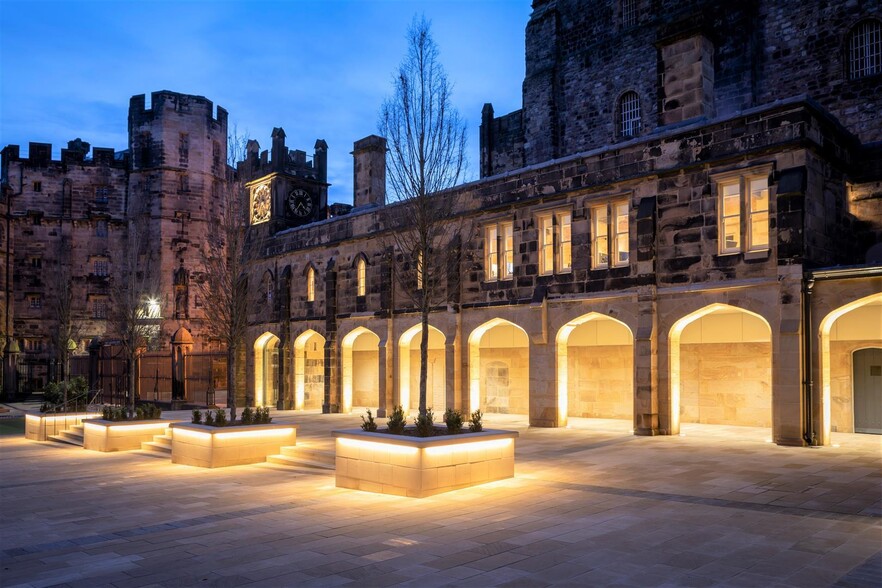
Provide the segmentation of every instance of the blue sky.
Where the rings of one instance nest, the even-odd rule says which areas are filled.
[[[483,103],[492,102],[498,116],[520,108],[524,67],[524,29],[530,14],[530,0],[361,1],[317,0],[260,2],[224,1],[110,1],[64,2],[0,0],[0,145],[19,144],[26,154],[28,142],[50,142],[56,158],[68,140],[79,137],[97,147],[127,148],[127,107],[131,95],[167,90],[205,96],[230,112],[230,123],[268,149],[272,127],[283,126],[289,147],[312,152],[316,138],[324,138],[329,144],[330,201],[352,202],[352,142],[377,131],[377,113],[385,96],[391,92],[391,76],[405,53],[405,33],[414,15],[423,14],[432,22],[432,31],[449,77],[454,84],[454,102],[469,125],[470,178],[477,178],[478,130]]]

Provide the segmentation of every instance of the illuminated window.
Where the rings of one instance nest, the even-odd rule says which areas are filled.
[[[852,31],[849,37],[848,48],[849,79],[857,79],[882,73],[882,24],[877,20],[868,20],[858,24]]]
[[[760,251],[769,249],[769,200],[768,173],[753,175],[728,175],[717,179],[719,230],[719,252],[724,255],[744,251]]]
[[[634,91],[629,91],[622,95],[619,101],[618,111],[619,117],[618,123],[619,136],[622,138],[634,137],[638,135],[640,130],[640,105],[638,96]]]
[[[307,302],[313,302],[315,299],[315,270],[311,266],[307,269],[306,282],[306,286],[307,292],[306,296]]]
[[[360,257],[357,262],[356,268],[357,270],[357,296],[366,296],[366,264],[364,258]]]
[[[543,275],[568,272],[572,270],[571,223],[572,213],[566,210],[542,215],[538,217],[539,229],[539,272]]]
[[[416,267],[417,289],[422,290],[424,286],[424,256],[422,251],[417,252]]]
[[[591,208],[592,262],[592,269],[627,266],[629,262],[629,204],[627,200],[623,200],[605,203]]]
[[[485,277],[487,281],[508,280],[513,277],[513,222],[499,222],[485,226]]]

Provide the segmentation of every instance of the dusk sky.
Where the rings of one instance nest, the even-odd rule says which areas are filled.
[[[52,142],[54,159],[69,140],[79,137],[97,147],[127,148],[127,110],[130,97],[162,90],[202,95],[230,111],[230,124],[268,149],[272,127],[284,127],[289,148],[312,152],[316,138],[325,139],[329,146],[329,201],[352,203],[352,143],[376,131],[381,102],[391,91],[391,76],[406,52],[405,33],[415,14],[427,16],[444,65],[454,86],[453,101],[468,124],[470,168],[468,179],[477,179],[478,129],[482,104],[492,101],[497,116],[521,108],[521,86],[524,75],[524,30],[531,10],[530,0],[380,1],[307,0],[295,2],[192,1],[119,1],[61,2],[0,0],[0,146],[19,144],[26,155],[28,142]]]

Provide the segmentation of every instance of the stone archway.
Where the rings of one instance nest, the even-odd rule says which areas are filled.
[[[279,389],[279,337],[270,332],[266,332],[257,338],[254,344],[254,391],[255,406],[270,406],[275,407],[278,401]]]
[[[772,358],[771,329],[767,321],[759,315],[743,309],[715,302],[682,318],[675,323],[670,332],[670,373],[672,430],[678,430],[680,422],[688,422],[765,427],[772,427]]]
[[[299,335],[294,342],[294,392],[294,410],[302,410],[321,409],[324,399],[324,370],[325,338],[314,330],[307,330]]]
[[[829,432],[855,432],[855,422],[859,429],[867,429],[861,425],[862,414],[855,414],[863,409],[855,401],[855,368],[873,370],[869,375],[873,378],[875,362],[865,365],[854,365],[854,355],[858,350],[882,347],[882,292],[865,297],[844,305],[829,313],[820,323],[820,365],[822,388],[821,400],[822,408],[822,427],[825,439],[829,439]],[[882,372],[878,377],[882,380]]]
[[[351,412],[353,406],[377,408],[379,400],[379,338],[375,333],[364,327],[357,327],[342,339],[342,388],[341,411],[345,413]]]
[[[420,337],[422,330],[418,323],[404,332],[399,339],[399,401],[406,411],[419,409]],[[427,376],[427,408],[432,408],[436,416],[442,414],[446,407],[446,385],[445,338],[442,332],[429,324]]]
[[[633,334],[627,325],[608,316],[593,312],[572,320],[561,327],[556,338],[558,407],[561,415],[581,417],[633,419],[634,399]]]
[[[473,411],[479,408],[484,412],[494,412],[516,414],[529,414],[529,338],[526,332],[519,326],[503,319],[495,318],[477,327],[469,336],[469,378],[470,382],[469,403],[469,410]]]

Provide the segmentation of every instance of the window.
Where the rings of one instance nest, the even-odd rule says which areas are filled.
[[[630,91],[622,95],[619,100],[618,111],[618,125],[619,137],[624,138],[636,137],[639,133],[640,127],[640,109],[639,98],[636,92]]]
[[[568,272],[572,270],[571,230],[571,211],[560,211],[543,215],[538,217],[539,229],[539,272],[543,275]]]
[[[29,264],[31,268],[36,269],[40,269],[42,266],[42,258],[39,256],[31,256],[29,259]]]
[[[417,255],[416,264],[417,290],[422,290],[424,286],[424,256],[422,251],[419,251]]]
[[[592,269],[605,269],[611,267],[618,267],[627,266],[629,262],[629,200],[619,200],[592,207],[590,212],[591,216],[592,251]]]
[[[107,259],[95,259],[93,262],[93,272],[95,276],[104,277],[109,276],[109,263]]]
[[[485,277],[486,281],[507,280],[513,278],[513,222],[500,222],[491,224],[485,227]]]
[[[33,183],[33,191],[36,192],[42,192],[42,185],[41,181],[36,181],[34,182]]]
[[[95,192],[95,202],[98,204],[104,204],[108,203],[110,190],[109,186],[97,186]]]
[[[306,279],[306,298],[307,302],[314,302],[315,298],[315,272],[314,268],[310,266],[307,270]]]
[[[42,339],[32,338],[26,338],[24,341],[24,348],[25,352],[39,352],[43,351],[44,345]]]
[[[40,309],[42,305],[42,300],[40,294],[31,294],[27,296],[29,308],[34,309]]]
[[[621,0],[621,19],[623,28],[631,27],[637,24],[637,18],[638,14],[637,9],[637,0]]]
[[[360,257],[357,262],[356,268],[357,270],[357,296],[366,296],[366,263],[363,257]]]
[[[96,221],[96,237],[106,238],[108,235],[108,226],[107,221],[103,220]]]
[[[738,175],[727,175],[716,179],[718,198],[719,238],[719,254],[730,254],[745,251],[761,251],[769,249],[769,202],[768,173],[764,170],[762,174]]]
[[[882,73],[882,23],[877,20],[868,20],[858,24],[851,32],[848,42],[848,56],[849,78],[853,80]]]
[[[92,299],[92,319],[107,319],[108,310],[107,299],[102,297]]]
[[[262,293],[264,301],[269,304],[273,302],[274,286],[274,282],[271,274],[267,271],[264,275],[263,282]]]
[[[186,133],[179,133],[179,165],[182,167],[188,167],[189,149],[189,135]]]

